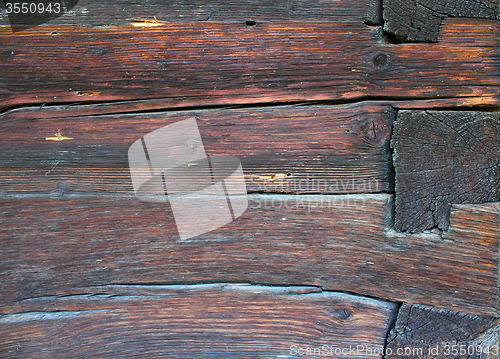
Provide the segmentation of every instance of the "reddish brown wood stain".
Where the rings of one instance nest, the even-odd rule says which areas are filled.
[[[181,106],[289,101],[352,99],[375,97],[468,98],[476,103],[486,103],[498,93],[496,65],[496,51],[497,41],[492,22],[476,20],[468,35],[475,39],[482,39],[481,43],[465,42],[459,26],[450,23],[442,43],[431,46],[424,44],[400,46],[378,44],[372,30],[362,23],[342,22],[338,23],[305,22],[295,21],[286,25],[272,22],[262,24],[249,31],[246,25],[238,23],[172,23],[161,27],[145,28],[95,28],[51,27],[58,35],[53,37],[45,26],[13,34],[6,27],[0,36],[7,40],[0,44],[0,53],[8,54],[4,57],[0,105],[6,107],[26,103],[36,103],[126,100],[174,97],[184,98]],[[385,54],[382,67],[380,51]],[[32,72],[34,62],[38,71]],[[94,96],[81,96],[90,92]],[[479,61],[482,69],[476,68]]]
[[[426,201],[440,179],[411,182],[400,175],[427,161],[411,156],[413,149],[426,146],[438,127],[432,118],[421,131],[405,131],[404,116],[417,117],[423,112],[452,113],[459,128],[471,115],[484,116],[497,110],[499,97],[498,4],[485,0],[464,4],[388,1],[200,1],[166,2],[113,0],[99,3],[82,0],[68,13],[40,26],[12,33],[6,14],[0,14],[0,287],[0,358],[112,358],[155,357],[245,358],[292,357],[315,353],[317,357],[346,357],[330,350],[361,346],[372,353],[358,352],[350,357],[382,358],[381,349],[460,342],[473,345],[495,341],[498,307],[500,219],[499,203],[444,200],[437,227],[421,226],[428,206],[412,206]],[[193,116],[197,121],[207,154],[237,156],[243,164],[250,202],[247,212],[228,225],[188,241],[180,241],[169,205],[140,202],[133,195],[126,152],[132,143],[153,130]],[[436,158],[455,163],[458,157],[468,169],[495,169],[495,154],[465,157],[454,137],[444,132],[437,136],[456,150],[452,153],[435,148]],[[473,125],[465,142],[496,151],[495,132],[477,134]],[[468,188],[459,175],[442,180],[446,188]],[[499,183],[490,180],[487,190],[493,194]],[[420,39],[438,43],[395,43]],[[404,38],[394,39],[384,29]],[[400,25],[398,18],[411,19]]]

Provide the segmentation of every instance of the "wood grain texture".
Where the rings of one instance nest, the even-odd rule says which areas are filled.
[[[396,172],[396,207],[395,228],[402,231],[417,232],[433,228],[447,230],[449,226],[449,216],[451,205],[455,203],[480,203],[500,201],[500,123],[500,115],[495,112],[449,111],[399,111],[392,140],[394,151],[394,164]]]
[[[250,358],[291,357],[291,344],[323,357],[346,357],[325,354],[325,346],[342,349],[359,344],[380,350],[368,357],[378,358],[397,306],[385,300],[404,303],[388,348],[448,342],[498,343],[498,331],[491,316],[500,316],[499,286],[500,203],[456,204],[466,202],[498,201],[498,117],[470,117],[448,124],[455,132],[428,124],[421,133],[431,130],[450,147],[465,147],[469,156],[452,151],[451,172],[441,173],[444,188],[460,201],[438,195],[441,201],[423,204],[433,212],[431,225],[422,234],[398,233],[403,228],[421,232],[413,217],[426,218],[419,213],[401,221],[401,210],[413,210],[398,193],[394,231],[394,196],[379,193],[393,191],[389,141],[395,109],[497,106],[499,98],[498,4],[491,1],[385,1],[385,29],[402,41],[441,41],[434,44],[395,44],[382,33],[382,1],[254,0],[164,2],[155,0],[107,1],[83,0],[68,13],[43,25],[12,34],[4,14],[0,14],[0,289],[0,358],[29,357],[177,357]],[[184,242],[180,240],[169,204],[140,203],[132,194],[126,154],[129,145],[143,135],[164,125],[193,116],[197,118],[208,155],[229,154],[242,160],[251,197],[248,212],[228,225]],[[397,156],[412,154],[411,142],[401,141]],[[405,179],[405,193],[410,195],[420,187]],[[58,130],[69,140],[46,141]],[[360,100],[378,100],[363,104],[337,105]],[[338,291],[379,298],[368,299]],[[450,155],[439,146],[435,153]],[[492,19],[455,19],[464,16]]]
[[[487,331],[481,334],[474,342],[477,347],[482,349],[479,357],[481,359],[493,359],[497,358],[500,352],[500,325],[497,320],[494,326],[490,327]]]
[[[397,319],[387,338],[386,358],[453,359],[467,358],[472,359],[486,358],[478,347],[477,339],[494,326],[498,319],[491,317],[469,314],[451,310],[420,305],[403,303],[398,313]],[[490,346],[491,354],[495,351],[499,353],[500,349]],[[486,346],[482,348],[486,351]]]
[[[167,2],[155,0],[134,0],[130,1],[120,0],[110,0],[105,2],[94,0],[79,0],[77,5],[69,12],[62,17],[52,20],[49,24],[80,26],[114,26],[127,25],[134,19],[145,19],[172,22],[207,22],[238,21],[243,22],[247,20],[259,22],[266,21],[292,21],[296,20],[317,21],[323,21],[342,20],[348,22],[362,22],[367,13],[368,0],[361,0],[354,2],[347,0],[328,1],[314,0],[295,0],[291,1],[283,0],[232,0],[228,1],[214,0],[209,2],[201,0],[187,0],[180,2]],[[0,16],[0,23],[8,23],[8,18],[4,12]]]
[[[320,286],[328,290],[344,291],[397,301],[413,302],[478,313],[494,315],[498,313],[498,205],[456,207],[454,214],[457,218],[456,231],[443,238],[432,234],[410,236],[387,231],[392,205],[390,195],[354,195],[332,196],[306,195],[250,195],[249,209],[238,219],[219,229],[186,241],[179,240],[172,214],[166,205],[138,202],[135,198],[85,197],[78,196],[51,199],[36,197],[2,199],[1,204],[2,272],[1,303],[48,295],[66,295],[81,287],[114,284],[229,282],[244,282],[286,285],[298,284]]]
[[[334,348],[347,349],[361,345],[381,351],[395,308],[395,304],[345,294],[322,292],[316,288],[288,287],[265,287],[230,284],[144,287],[139,286],[95,288],[102,295],[78,295],[67,297],[52,297],[25,301],[7,310],[13,314],[21,308],[23,313],[0,316],[0,357],[5,358],[147,358],[250,358],[295,357],[299,350],[310,350],[322,357],[333,357],[327,353]],[[381,358],[373,354],[362,357]]]
[[[443,21],[448,17],[458,17],[492,19],[500,19],[499,4],[497,0],[456,0],[452,1],[442,0],[383,0],[383,7],[384,30],[402,41],[419,42],[417,41],[431,42],[435,42],[439,40],[440,36],[440,31]]]
[[[246,177],[247,189],[251,192],[307,193],[371,193],[393,191],[393,174],[389,141],[395,114],[391,106],[367,103],[336,106],[254,108],[234,110],[227,109],[98,116],[87,116],[83,109],[25,109],[0,115],[0,132],[7,134],[0,143],[0,193],[7,195],[23,193],[51,194],[55,195],[77,193],[133,194],[127,155],[129,146],[142,136],[156,129],[187,118],[195,117],[208,155],[233,155],[241,160]],[[71,140],[47,141],[58,130]]]
[[[249,27],[243,22],[171,22],[158,27],[136,28],[130,26],[108,27],[92,27],[47,25],[12,34],[6,26],[0,30],[1,42],[0,108],[6,108],[26,104],[117,101],[145,99],[166,99],[171,106],[190,106],[327,100],[346,101],[370,98],[435,99],[458,98],[477,105],[498,101],[498,55],[497,22],[476,19],[472,28],[466,20],[449,22],[442,42],[431,47],[427,44],[397,45],[380,43],[376,30],[360,21],[318,22],[303,21],[265,22]]]

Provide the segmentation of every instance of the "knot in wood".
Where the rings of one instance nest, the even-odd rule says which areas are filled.
[[[349,320],[352,316],[353,315],[352,311],[348,308],[340,308],[342,309],[334,310],[333,315],[337,318],[343,321],[345,321]]]
[[[391,133],[391,126],[387,120],[383,119],[370,119],[363,124],[361,128],[363,134],[363,138],[366,143],[376,146],[380,145],[389,140]]]
[[[383,52],[379,52],[373,56],[372,61],[376,69],[385,69],[389,67],[391,59],[389,55]]]

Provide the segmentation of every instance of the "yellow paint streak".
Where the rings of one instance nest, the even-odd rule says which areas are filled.
[[[167,22],[156,20],[156,17],[154,20],[142,19],[133,19],[133,22],[129,23],[133,26],[136,27],[153,27],[162,26],[166,24],[167,24]]]
[[[74,138],[72,138],[66,137],[62,135],[62,134],[59,129],[54,135],[56,137],[49,137],[45,138],[45,140],[58,141],[69,140]]]

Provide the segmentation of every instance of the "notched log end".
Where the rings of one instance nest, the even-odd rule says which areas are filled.
[[[367,14],[365,20],[365,24],[371,26],[379,26],[383,25],[383,1],[381,0],[369,0]]]
[[[394,129],[394,135],[391,144],[394,150],[393,158],[396,174],[395,188],[396,192],[395,230],[413,233],[436,228],[444,231],[448,230],[451,205],[464,203],[477,204],[500,201],[500,142],[500,115],[495,113],[464,111],[400,111]]]
[[[387,355],[386,358],[400,358],[400,356],[395,354],[402,348],[407,348],[412,351],[404,353],[411,354],[411,357],[433,357],[443,350],[442,343],[459,343],[461,347],[465,347],[478,348],[474,344],[476,340],[482,337],[480,333],[490,333],[491,328],[497,323],[497,319],[492,317],[469,314],[452,310],[432,307],[424,305],[410,304],[405,303],[401,307],[395,324],[388,335],[387,342],[387,352],[392,354]]]
[[[441,27],[444,20],[449,17],[492,19],[499,19],[499,14],[498,1],[490,0],[478,0],[474,1],[464,0],[451,1],[439,0],[384,0],[383,7],[383,12],[384,30],[401,42],[436,42],[439,40]]]

